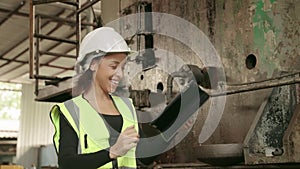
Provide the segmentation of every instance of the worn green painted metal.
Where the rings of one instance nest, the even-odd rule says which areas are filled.
[[[254,28],[253,26],[254,38],[254,47],[257,51],[259,55],[258,56],[260,64],[261,64],[260,69],[267,72],[267,77],[273,76],[272,75],[274,71],[277,67],[273,61],[272,62],[272,57],[274,54],[275,44],[273,43],[278,35],[280,30],[279,28],[275,27],[273,19],[272,7],[266,7],[266,5],[265,0],[258,0],[256,3],[255,13],[253,17],[253,22]],[[277,0],[270,0],[271,5]],[[270,38],[272,39],[267,39]]]
[[[300,13],[299,9],[300,1],[294,0],[257,0],[254,2],[255,6],[255,11],[254,15],[252,19],[253,23],[254,41],[254,48],[257,52],[260,63],[260,73],[267,72],[267,77],[276,76],[274,73],[282,71],[292,72],[299,71],[299,66],[300,61],[299,57],[300,51],[300,37],[299,33],[300,27]]]

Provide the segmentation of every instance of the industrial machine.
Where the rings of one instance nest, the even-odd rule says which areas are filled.
[[[242,168],[277,167],[300,168],[300,89],[299,85],[300,81],[299,37],[300,23],[299,11],[300,1],[294,0],[259,0],[237,1],[195,0],[186,1],[156,0],[138,1],[134,0],[122,1],[114,0],[115,5],[119,8],[109,11],[103,10],[102,19],[108,21],[104,25],[114,27],[123,34],[131,47],[138,51],[138,55],[129,61],[125,71],[126,78],[120,87],[119,93],[131,97],[138,112],[142,124],[150,124],[165,134],[166,138],[174,138],[174,144],[157,159],[157,168],[208,168],[212,166],[227,166]],[[47,86],[39,89],[37,84],[37,101],[45,101],[60,102],[72,97],[72,78],[46,78],[38,74],[35,77],[32,73],[32,78],[39,80],[47,80]],[[118,18],[110,22],[104,17],[114,13],[119,13]],[[113,1],[102,0],[101,4],[102,8],[109,7]],[[77,8],[77,15],[83,11]],[[91,1],[91,6],[97,1]],[[95,26],[87,23],[86,26]]]

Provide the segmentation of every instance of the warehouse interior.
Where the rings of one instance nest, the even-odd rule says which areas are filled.
[[[176,116],[172,108],[179,102],[178,111],[183,111],[185,116],[176,121],[180,124],[172,137],[174,144],[159,155],[149,168],[300,168],[300,17],[300,0],[245,0],[241,1],[209,0],[62,0],[0,0],[0,82],[20,84],[20,112],[19,124],[7,124],[0,119],[0,169],[7,167],[50,169],[58,168],[57,158],[53,143],[54,130],[49,114],[52,106],[72,98],[72,83],[77,71],[76,62],[82,38],[90,31],[103,26],[113,27],[123,36],[132,50],[137,51],[137,55],[129,59],[124,72],[124,80],[120,86],[119,94],[131,98],[141,121],[149,117],[153,119],[160,117],[164,120],[155,120],[157,124]],[[196,89],[208,96],[194,111],[188,108],[202,96],[194,96],[190,82],[196,82]],[[1,126],[13,126],[11,132]]]

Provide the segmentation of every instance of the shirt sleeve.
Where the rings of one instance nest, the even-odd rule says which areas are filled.
[[[139,133],[141,138],[136,148],[137,161],[142,167],[150,165],[163,153],[170,144],[170,143],[171,142],[165,141],[160,132],[160,131],[147,124],[144,124],[139,126]]]
[[[60,119],[60,134],[59,147],[58,162],[60,169],[83,169],[81,168],[90,169],[95,169],[111,161],[112,161],[109,156],[109,151],[105,150],[101,150],[97,152],[93,153],[85,154],[77,154],[78,144],[78,138],[76,133],[65,118],[61,112]]]

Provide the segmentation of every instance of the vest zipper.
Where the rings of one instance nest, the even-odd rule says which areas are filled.
[[[84,134],[84,144],[86,150],[88,147],[87,138],[87,134]]]
[[[118,164],[117,159],[113,160],[112,163],[113,169],[118,169]]]

